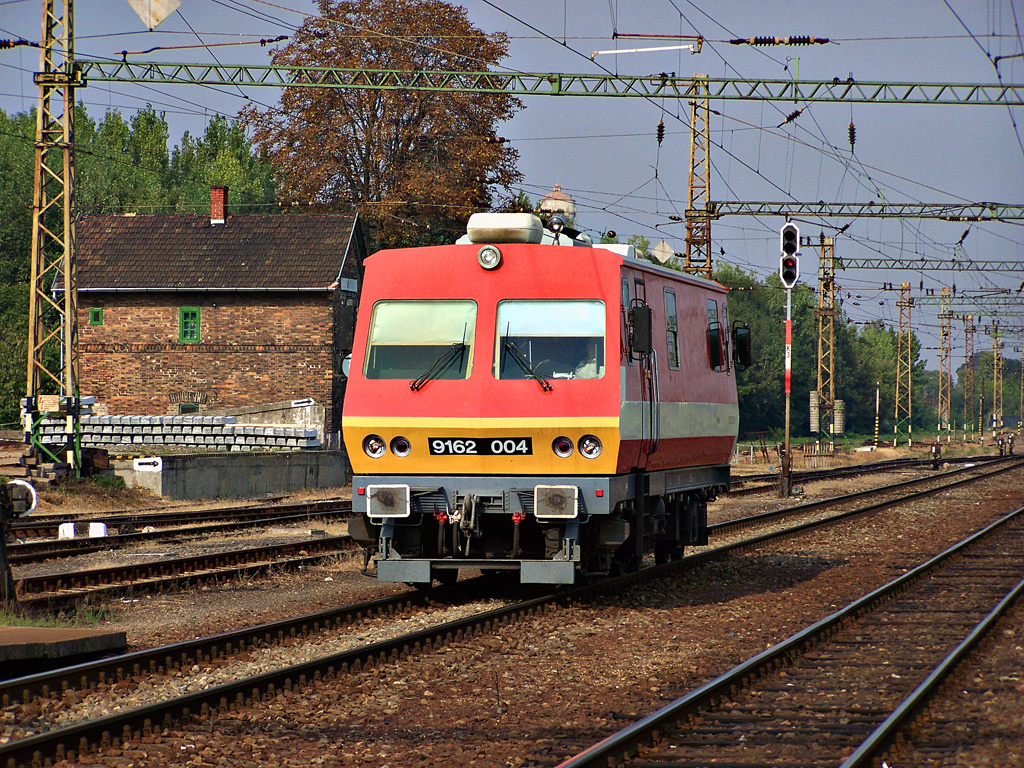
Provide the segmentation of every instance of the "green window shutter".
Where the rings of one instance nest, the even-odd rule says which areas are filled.
[[[179,343],[199,343],[201,339],[200,328],[200,308],[196,307],[181,307],[179,311]]]

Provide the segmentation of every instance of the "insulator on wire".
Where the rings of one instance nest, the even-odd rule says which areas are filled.
[[[734,45],[742,45],[744,44],[758,46],[783,45],[793,45],[795,46],[817,44],[827,44],[831,41],[827,38],[822,38],[811,36],[790,36],[784,37],[758,36],[750,38],[741,38],[731,39],[729,42]]]
[[[656,134],[657,142],[659,146],[662,144],[664,138],[665,132],[665,126],[663,120],[660,120],[656,130]]]
[[[485,143],[492,144],[503,144],[508,142],[509,140],[506,138],[498,136],[487,136],[485,139]]]
[[[785,125],[794,121],[803,113],[803,109],[798,109],[788,115],[786,119],[776,127],[780,128]]]
[[[854,147],[856,140],[856,128],[853,122],[851,121],[848,128],[848,133],[849,143],[852,151]]]

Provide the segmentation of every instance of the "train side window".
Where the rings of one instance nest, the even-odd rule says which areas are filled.
[[[710,367],[717,371],[723,370],[723,353],[721,341],[721,324],[719,318],[719,310],[717,302],[713,299],[708,299],[707,304],[708,322],[707,335]]]
[[[678,342],[678,325],[676,295],[674,289],[664,288],[665,301],[666,335],[668,358],[669,369],[680,369]]]
[[[381,300],[374,305],[364,366],[364,376],[369,379],[415,379],[436,368],[431,378],[446,379],[467,379],[471,371],[477,307],[475,302],[468,300]]]
[[[598,379],[604,376],[606,366],[605,350],[606,311],[604,302],[597,300],[509,300],[498,302],[496,324],[497,332],[494,371],[495,378],[504,380],[530,378],[532,369],[549,379]]]

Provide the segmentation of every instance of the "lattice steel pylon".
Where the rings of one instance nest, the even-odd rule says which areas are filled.
[[[949,432],[951,419],[950,397],[951,387],[951,323],[953,316],[950,310],[950,291],[949,287],[943,287],[941,293],[942,302],[938,318],[940,322],[940,356],[938,406],[938,432]]]
[[[964,424],[965,440],[967,440],[967,430],[970,429],[971,435],[970,442],[974,441],[975,430],[974,399],[974,376],[975,370],[974,347],[974,339],[975,327],[973,323],[973,315],[964,315],[965,351],[964,380]]]
[[[710,194],[710,136],[709,119],[710,111],[707,93],[706,75],[695,75],[691,89],[690,109],[691,129],[688,206],[685,213],[686,225],[685,257],[683,269],[686,273],[702,275],[708,279],[712,278]]]
[[[1020,378],[1020,401],[1019,405],[1017,427],[1016,432],[1019,437],[1022,433],[1022,428],[1024,428],[1024,355],[1022,355],[1019,366]],[[1020,353],[1024,351],[1021,347],[1015,347],[1014,351]]]
[[[901,297],[897,304],[900,310],[899,330],[897,342],[894,439],[894,447],[898,446],[901,437],[906,436],[908,446],[912,446],[912,397],[911,386],[912,352],[911,311],[914,301],[910,294],[910,282],[903,282],[900,289]]]
[[[23,409],[24,427],[34,455],[66,462],[79,471],[79,372],[77,342],[77,288],[75,264],[75,228],[73,214],[74,178],[74,91],[82,82],[74,57],[74,21],[73,0],[44,0],[40,73],[35,76],[39,89],[36,137],[34,193],[32,216],[31,273],[26,399]],[[50,413],[58,413],[65,421],[65,445],[43,445],[40,436],[40,422]]]
[[[1003,382],[1002,359],[1001,351],[1003,346],[999,336],[999,329],[997,325],[993,331],[993,394],[992,417],[992,429],[994,438],[1003,428],[1003,397],[1002,386]]]
[[[834,241],[833,237],[825,237],[822,232],[819,236],[820,254],[819,281],[819,306],[816,312],[818,320],[818,346],[817,387],[819,410],[819,440],[828,442],[828,450],[834,450],[835,369],[834,352],[835,347],[834,322],[837,313],[835,307],[835,272]]]

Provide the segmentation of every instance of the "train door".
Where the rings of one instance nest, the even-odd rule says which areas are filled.
[[[651,336],[650,320],[651,314],[647,299],[645,278],[641,275],[633,273],[623,276],[622,291],[626,366],[623,397],[632,402],[631,415],[632,429],[639,437],[637,450],[631,461],[635,470],[645,470],[650,456],[657,451],[660,435],[660,424],[657,364],[657,354],[650,342]],[[644,337],[647,341],[641,345],[639,337]]]

